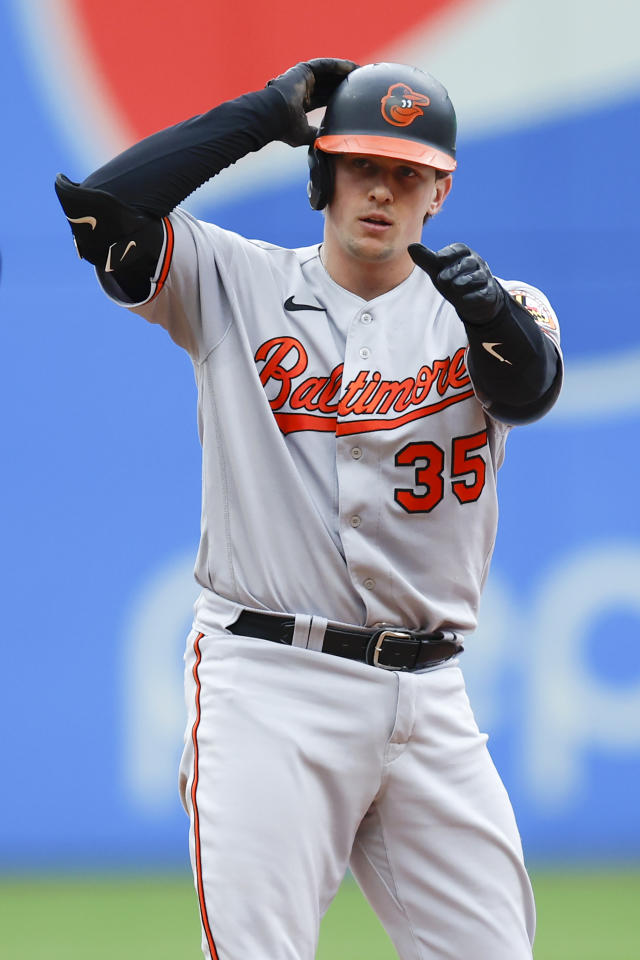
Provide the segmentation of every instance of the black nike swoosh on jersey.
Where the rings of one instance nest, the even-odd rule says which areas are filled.
[[[284,310],[291,311],[310,310],[315,311],[326,312],[325,308],[307,304],[295,303],[292,295],[284,303]]]

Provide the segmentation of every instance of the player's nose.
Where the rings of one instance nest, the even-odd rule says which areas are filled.
[[[393,194],[389,178],[384,173],[378,177],[374,181],[370,186],[369,193],[369,198],[379,203],[389,202],[393,200]]]

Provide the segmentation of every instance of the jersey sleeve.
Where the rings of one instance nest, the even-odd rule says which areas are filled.
[[[544,334],[553,342],[561,357],[560,338],[560,330],[557,317],[547,297],[537,288],[521,281],[508,281],[500,280],[501,285],[506,289],[509,294],[528,311]]]
[[[224,337],[236,315],[234,287],[240,273],[244,273],[246,284],[253,284],[251,260],[260,258],[260,247],[232,232],[199,220],[179,208],[163,220],[165,238],[148,295],[143,301],[135,303],[130,300],[114,278],[97,268],[96,272],[100,283],[110,299],[140,315],[149,322],[164,327],[176,343],[185,349],[196,363],[202,362]]]

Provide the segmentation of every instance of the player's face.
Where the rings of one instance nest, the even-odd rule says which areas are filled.
[[[332,200],[326,212],[325,243],[334,256],[371,264],[382,263],[387,270],[392,262],[398,265],[404,264],[408,274],[414,266],[407,252],[408,243],[420,241],[425,215],[431,216],[438,212],[451,187],[452,176],[437,178],[434,168],[392,158],[355,155],[340,155],[335,157],[335,186]]]

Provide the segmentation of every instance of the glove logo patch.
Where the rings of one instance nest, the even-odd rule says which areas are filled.
[[[381,100],[381,112],[384,120],[395,126],[405,127],[410,125],[417,117],[424,115],[423,107],[429,106],[430,102],[429,97],[413,90],[404,83],[397,83],[390,86],[386,94]]]

